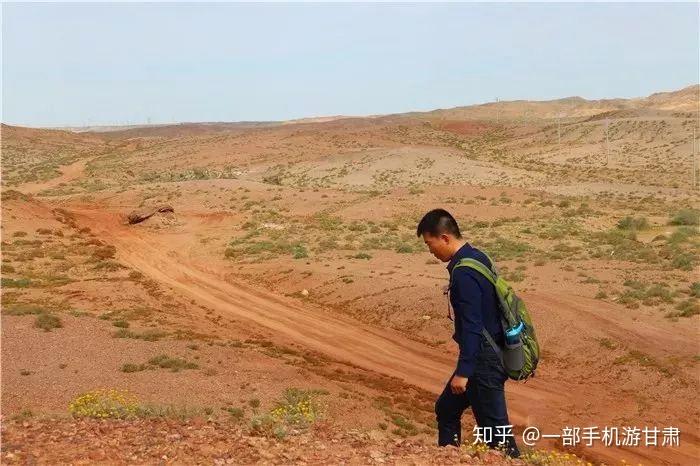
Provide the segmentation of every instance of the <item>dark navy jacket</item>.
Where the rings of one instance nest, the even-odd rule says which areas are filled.
[[[447,269],[452,275],[450,290],[450,302],[454,311],[454,319],[455,331],[453,338],[459,345],[459,357],[457,365],[456,374],[465,377],[469,377],[473,375],[477,357],[481,348],[482,328],[486,328],[499,346],[504,346],[504,336],[500,318],[500,312],[494,286],[482,275],[475,270],[465,267],[459,267],[453,271],[454,267],[460,259],[469,257],[475,259],[490,267],[491,263],[484,253],[467,243],[457,251],[448,264]]]

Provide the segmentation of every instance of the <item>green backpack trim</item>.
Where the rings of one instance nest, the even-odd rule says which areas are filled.
[[[499,276],[494,265],[491,269],[478,260],[470,258],[462,258],[455,266],[453,270],[459,267],[466,267],[475,270],[488,279],[495,289],[501,312],[501,322],[504,332],[509,328],[516,326],[521,322],[525,323],[521,336],[522,347],[512,350],[523,353],[518,355],[523,361],[522,367],[515,369],[509,369],[506,362],[509,358],[504,353],[504,349],[499,347],[486,329],[482,327],[482,333],[497,354],[510,379],[523,380],[533,376],[539,360],[539,347],[531,317],[524,303],[515,293],[506,280]],[[487,255],[490,262],[494,264],[491,258]],[[512,351],[506,347],[505,352]]]

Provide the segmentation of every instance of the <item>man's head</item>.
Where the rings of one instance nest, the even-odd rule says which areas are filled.
[[[419,223],[417,227],[417,236],[423,238],[430,251],[435,257],[443,262],[448,262],[464,243],[457,222],[451,214],[443,209],[434,209],[426,214]]]

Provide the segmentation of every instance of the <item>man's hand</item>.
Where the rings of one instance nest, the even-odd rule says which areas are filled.
[[[468,380],[468,378],[460,376],[455,374],[452,378],[450,384],[451,390],[453,394],[460,394],[465,393]]]

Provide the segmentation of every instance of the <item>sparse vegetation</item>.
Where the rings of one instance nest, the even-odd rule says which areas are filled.
[[[668,368],[662,365],[656,360],[647,354],[637,350],[631,350],[624,355],[619,357],[613,361],[613,364],[620,365],[635,363],[643,367],[653,368],[667,376],[670,376],[671,374]]]
[[[392,422],[396,427],[391,432],[402,437],[412,436],[418,434],[419,432],[416,426],[402,415],[395,414],[390,417]]]
[[[149,360],[148,363],[150,365],[161,368],[168,369],[173,372],[178,372],[184,369],[198,369],[199,366],[196,364],[177,357],[173,358],[166,355],[159,355]]]
[[[618,344],[607,338],[600,338],[598,341],[602,347],[612,350],[618,348]]]
[[[68,409],[71,414],[76,417],[115,418],[125,418],[138,415],[139,410],[139,406],[137,398],[127,391],[110,389],[100,389],[78,395],[70,404]]]
[[[412,245],[408,244],[401,244],[396,247],[396,252],[404,254],[409,253],[409,254],[414,252]]]
[[[627,216],[620,220],[617,224],[617,228],[623,230],[643,230],[648,228],[649,224],[648,220],[644,217],[635,217]]]
[[[83,417],[101,419],[159,418],[173,418],[183,420],[210,412],[210,408],[194,408],[183,406],[148,404],[142,404],[135,395],[126,390],[112,389],[97,389],[79,395],[73,399],[68,408],[69,413],[75,417],[79,418]]]
[[[676,312],[671,312],[667,314],[667,317],[689,317],[700,314],[700,305],[697,299],[693,298],[690,298],[679,303],[675,306]]]
[[[51,314],[45,313],[41,313],[37,315],[35,321],[34,326],[48,332],[54,329],[62,327],[62,323],[60,319],[56,316]]]
[[[321,409],[317,399],[318,395],[325,394],[329,392],[314,390],[302,390],[294,388],[290,388],[284,391],[283,397],[268,414],[258,415],[251,420],[251,433],[255,435],[272,436],[283,439],[293,428],[298,431],[306,429],[318,419],[321,414]]]
[[[46,313],[46,309],[40,306],[32,304],[14,303],[5,305],[4,305],[2,310],[4,315],[13,315],[17,316],[28,315],[33,315],[42,314]]]
[[[700,210],[692,209],[682,209],[677,212],[669,222],[671,225],[694,226],[700,225]]]
[[[700,298],[700,282],[693,282],[690,286],[689,294],[693,297],[698,298]]]
[[[143,364],[139,364],[127,363],[121,366],[121,371],[126,373],[130,373],[142,371],[147,369],[147,366]]]
[[[167,332],[159,330],[153,329],[146,330],[142,332],[137,332],[129,330],[124,328],[121,328],[112,334],[114,338],[129,338],[142,340],[147,341],[157,341],[167,336]]]
[[[221,408],[223,409],[230,415],[231,419],[235,420],[236,422],[241,421],[244,417],[245,413],[243,408],[231,407],[227,407],[229,408]]]
[[[7,278],[3,277],[0,279],[1,283],[1,286],[5,288],[25,288],[31,286],[32,283],[31,280],[25,278],[17,279]]]

